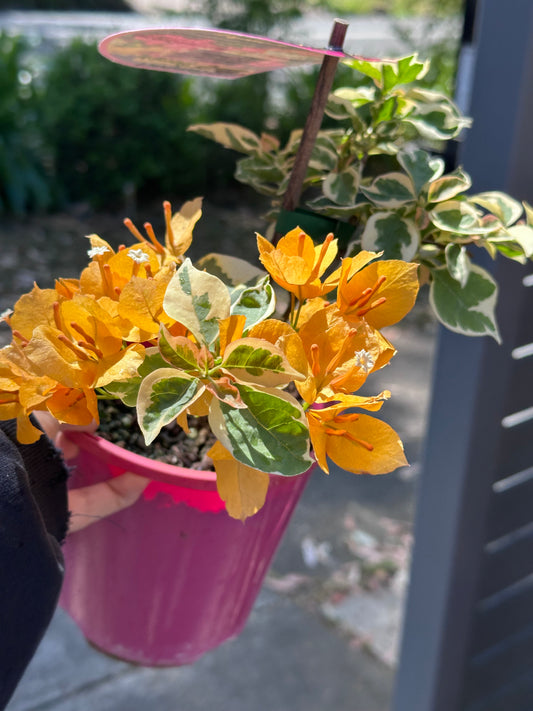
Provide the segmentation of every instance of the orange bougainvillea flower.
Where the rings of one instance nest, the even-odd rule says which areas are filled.
[[[320,396],[334,397],[337,392],[348,393],[356,391],[362,386],[370,373],[384,366],[391,359],[396,351],[387,339],[360,318],[358,324],[351,324],[342,317],[335,305],[325,306],[310,312],[309,318],[305,317],[298,333],[309,362],[308,376],[305,382],[295,384],[305,402],[312,403]]]
[[[162,266],[170,262],[179,263],[183,262],[183,256],[191,244],[195,225],[202,215],[202,197],[184,203],[179,212],[172,215],[171,203],[165,200],[163,204],[166,228],[164,245],[157,239],[152,224],[148,222],[144,223],[144,228],[148,237],[144,236],[128,217],[124,220],[124,224],[137,239],[156,254]]]
[[[27,444],[37,440],[43,433],[31,424],[29,417],[30,412],[34,409],[39,408],[45,403],[56,384],[53,380],[45,376],[37,376],[31,369],[31,365],[24,356],[21,347],[14,343],[0,350],[0,420],[17,419],[17,437],[21,443]]]
[[[301,302],[307,299],[323,295],[334,289],[336,284],[326,284],[321,281],[321,277],[334,260],[337,254],[337,242],[330,233],[322,245],[315,245],[311,238],[299,228],[295,228],[281,238],[276,246],[258,234],[257,241],[261,262],[276,283],[294,295]]]
[[[318,464],[325,472],[329,474],[328,457],[341,468],[354,473],[381,474],[387,473],[401,466],[407,465],[402,443],[395,431],[387,424],[369,415],[345,411],[354,407],[370,410],[379,409],[382,401],[388,398],[389,393],[385,392],[374,398],[363,398],[352,395],[340,396],[336,401],[317,403],[308,409],[306,413],[313,450]]]
[[[330,281],[337,281],[337,306],[341,315],[350,320],[358,320],[363,318],[372,326],[377,329],[397,323],[409,312],[415,302],[419,286],[417,275],[418,265],[414,263],[407,263],[401,260],[376,260],[379,254],[363,251],[355,257],[343,259],[340,269],[330,276]]]

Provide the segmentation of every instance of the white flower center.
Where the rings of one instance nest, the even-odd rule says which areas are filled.
[[[128,255],[135,263],[140,264],[149,261],[149,257],[143,250],[139,248],[140,249],[131,249],[128,251]]]
[[[109,247],[108,247],[104,245],[100,246],[96,246],[90,249],[87,253],[90,258],[94,258],[95,256],[99,256],[105,254],[105,253],[110,251]]]
[[[375,363],[371,353],[363,349],[363,350],[358,351],[354,354],[355,360],[356,365],[362,369],[366,373],[370,372],[374,366]]]

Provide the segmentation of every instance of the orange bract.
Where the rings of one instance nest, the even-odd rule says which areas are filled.
[[[320,278],[332,263],[337,254],[337,242],[330,233],[322,245],[315,246],[312,239],[299,228],[295,228],[279,240],[278,244],[274,246],[260,235],[256,235],[261,261],[276,283],[294,295],[301,302],[307,299],[324,295],[335,288],[335,284],[327,285],[321,282]]]

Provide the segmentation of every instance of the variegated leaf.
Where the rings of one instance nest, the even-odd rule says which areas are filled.
[[[251,131],[236,124],[221,122],[207,124],[198,124],[190,126],[188,130],[215,141],[223,146],[248,155],[258,152],[262,152],[263,148],[261,138]]]
[[[456,170],[449,174],[443,176],[431,182],[428,189],[428,202],[442,202],[447,201],[469,189],[471,185],[471,181],[470,176],[465,173],[461,168],[457,168]]]
[[[205,387],[198,379],[172,368],[162,368],[153,372],[142,381],[137,400],[137,413],[138,421],[147,446],[156,438],[162,427],[168,424],[181,415],[204,391]]]
[[[200,353],[199,348],[189,339],[183,336],[173,337],[165,327],[162,327],[158,341],[159,351],[165,362],[165,366],[170,365],[180,370],[187,371],[191,371],[198,370]]]
[[[323,196],[307,202],[307,206],[311,208],[313,212],[330,217],[343,218],[345,219],[366,208],[370,208],[370,203],[362,203],[343,206],[334,204]]]
[[[526,217],[526,221],[528,226],[533,226],[533,207],[528,203],[524,201],[523,204],[524,209]]]
[[[528,225],[522,224],[518,224],[510,227],[504,232],[488,236],[486,242],[494,247],[501,253],[510,258],[523,263],[529,258],[533,256],[533,228]]]
[[[230,287],[241,285],[252,285],[260,278],[265,277],[265,271],[257,267],[242,259],[233,256],[214,253],[208,253],[196,262],[196,267],[201,270],[204,270],[217,277]]]
[[[239,380],[250,383],[256,383],[266,387],[277,387],[295,380],[304,381],[306,376],[293,369],[282,351],[273,344],[263,339],[248,337],[230,343],[226,348],[221,368]]]
[[[415,201],[416,197],[413,184],[409,176],[399,172],[392,172],[380,176],[375,179],[370,186],[361,186],[361,192],[377,206],[391,209],[401,207]]]
[[[367,221],[361,239],[361,249],[373,252],[383,252],[383,259],[401,259],[409,262],[417,253],[420,242],[420,235],[415,223],[411,220],[401,217],[396,212],[375,212]]]
[[[435,157],[426,151],[420,149],[416,149],[408,152],[400,152],[397,156],[398,161],[402,167],[410,176],[414,186],[415,192],[418,195],[424,186],[429,182],[435,180],[441,176],[444,171],[445,164],[441,158]]]
[[[406,94],[406,98],[414,102],[414,110],[404,119],[415,127],[421,136],[433,140],[446,140],[456,137],[464,127],[471,125],[471,120],[463,116],[456,105],[446,96],[438,92],[426,89],[412,88]]]
[[[523,209],[521,203],[501,192],[494,191],[477,194],[469,197],[470,201],[484,208],[496,216],[505,226],[509,226],[513,224],[522,217]]]
[[[471,263],[464,245],[454,244],[447,244],[445,250],[446,264],[449,272],[453,279],[457,281],[462,287],[465,287],[469,276]]]
[[[132,407],[136,406],[139,388],[144,377],[145,377],[155,370],[168,367],[168,363],[163,359],[157,347],[150,347],[145,350],[145,357],[138,369],[138,377],[130,378],[126,381],[116,381],[106,384],[105,391],[110,393],[120,399],[126,405]]]
[[[334,171],[336,169],[338,160],[338,151],[336,143],[326,134],[321,135],[319,134],[314,145],[309,163],[309,167],[316,170]]]
[[[348,168],[339,173],[335,172],[328,174],[322,184],[322,189],[325,196],[333,202],[339,205],[353,205],[356,199],[359,185],[359,174],[354,168]]]
[[[274,388],[263,388],[241,384],[236,384],[246,408],[236,409],[214,398],[210,404],[209,421],[212,430],[223,445],[239,461],[248,466],[266,472],[289,476],[301,474],[313,464],[309,454],[309,433],[304,412],[297,400],[290,395]]]
[[[271,286],[268,275],[262,278],[257,285],[236,287],[230,292],[231,302],[231,315],[243,315],[246,319],[244,329],[248,330],[254,325],[269,317],[276,310],[276,299],[274,290]]]
[[[471,264],[467,283],[463,286],[451,276],[446,268],[433,270],[430,292],[430,301],[437,317],[446,327],[455,332],[471,336],[477,336],[490,335],[500,343],[500,338],[495,316],[495,309],[498,292],[498,286],[492,277],[487,271],[475,264]]]
[[[465,201],[454,200],[450,200],[439,204],[429,213],[430,219],[435,226],[442,230],[459,235],[475,235],[489,233],[494,229],[494,226],[483,224],[480,215],[474,206]]]
[[[187,258],[173,276],[168,286],[163,302],[164,310],[169,316],[185,326],[199,342],[209,345],[213,343],[217,337],[219,331],[218,320],[226,318],[230,315],[231,302],[228,289],[220,279],[206,272],[200,271],[193,266],[191,261]]]
[[[356,107],[353,102],[339,95],[336,92],[328,97],[328,99],[325,110],[326,115],[336,120],[344,120],[356,117]]]

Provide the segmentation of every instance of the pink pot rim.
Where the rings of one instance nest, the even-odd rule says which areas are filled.
[[[185,468],[151,459],[142,455],[130,452],[92,433],[67,430],[63,433],[79,447],[81,457],[86,451],[112,467],[116,467],[123,471],[129,471],[159,482],[208,491],[216,491],[216,473],[211,471],[204,471]]]

